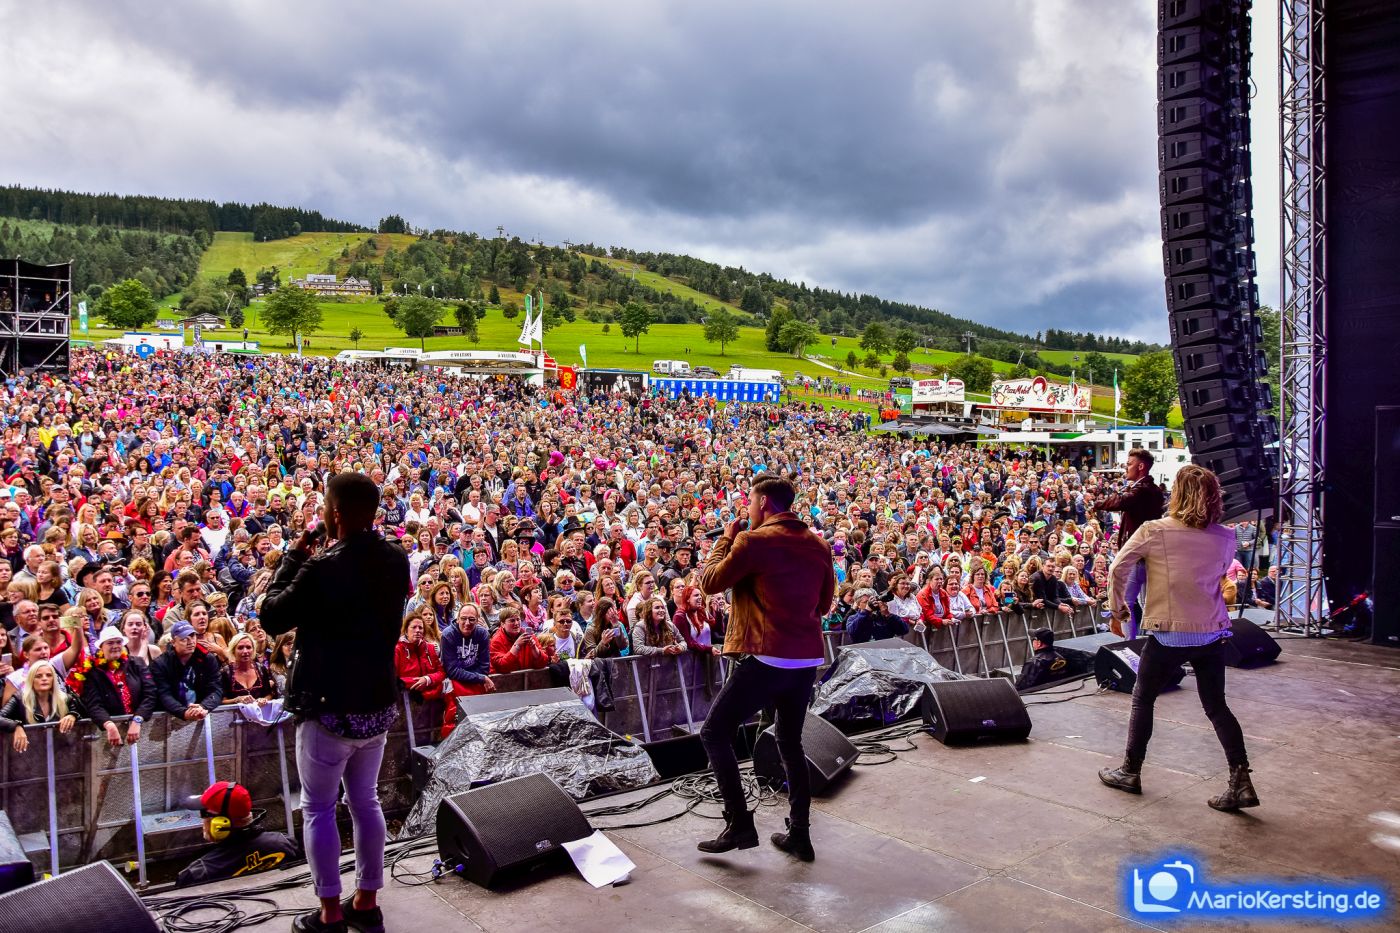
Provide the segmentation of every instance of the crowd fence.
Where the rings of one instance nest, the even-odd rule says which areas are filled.
[[[99,859],[126,863],[144,884],[148,861],[184,855],[201,847],[197,796],[215,780],[233,780],[248,788],[266,828],[283,830],[298,823],[299,797],[295,724],[288,718],[269,726],[245,718],[236,706],[226,706],[193,723],[160,712],[144,725],[136,745],[109,746],[104,732],[85,720],[65,735],[54,724],[26,726],[30,750],[15,753],[9,741],[0,742],[0,802],[37,870],[53,873]],[[699,729],[731,666],[721,657],[687,652],[679,655],[632,656],[595,661],[611,685],[611,708],[596,713],[608,729],[638,741],[654,741]],[[976,615],[957,624],[907,633],[904,640],[927,651],[943,666],[973,677],[1013,671],[1030,655],[1030,633],[1049,626],[1059,639],[1096,632],[1097,611],[1083,606],[1072,614],[1035,610]],[[436,744],[442,719],[442,701],[415,701],[403,694],[404,713],[390,730],[378,789],[387,815],[403,815],[414,803],[408,763],[413,746]],[[549,670],[492,675],[498,690],[508,692],[555,686]],[[825,637],[826,661],[831,663],[847,640],[843,632],[830,632]]]

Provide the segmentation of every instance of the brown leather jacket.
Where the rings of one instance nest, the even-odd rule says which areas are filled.
[[[757,654],[796,660],[824,657],[820,618],[829,610],[836,586],[830,546],[790,511],[772,516],[756,528],[739,533],[734,539],[718,538],[703,567],[699,586],[706,595],[733,589],[733,606],[724,644],[725,654]]]
[[[1129,486],[1123,492],[1108,497],[1097,504],[1097,509],[1104,511],[1118,511],[1123,513],[1115,538],[1115,545],[1120,548],[1131,538],[1136,530],[1145,522],[1162,518],[1164,511],[1164,498],[1162,490],[1149,474]]]

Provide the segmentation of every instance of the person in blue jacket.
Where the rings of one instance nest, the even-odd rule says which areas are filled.
[[[496,688],[490,677],[490,634],[482,621],[479,607],[473,603],[464,603],[458,610],[455,624],[442,633],[440,644],[440,657],[445,672],[452,685],[445,712],[442,733],[444,739],[454,728],[458,713],[455,697],[493,692]]]
[[[896,637],[901,637],[910,631],[910,626],[905,620],[888,612],[884,602],[879,600],[875,590],[863,587],[854,594],[854,609],[847,621],[846,633],[849,643],[859,643]]]

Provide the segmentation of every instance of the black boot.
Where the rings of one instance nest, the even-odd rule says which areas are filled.
[[[816,857],[811,843],[809,825],[794,825],[791,819],[785,819],[787,832],[771,834],[770,840],[775,847],[805,862],[812,862]]]
[[[1246,764],[1230,768],[1229,784],[1225,792],[1210,799],[1208,805],[1217,810],[1230,811],[1259,806],[1260,802],[1250,777],[1251,770]]]
[[[735,849],[747,849],[756,847],[759,841],[752,812],[745,809],[736,814],[724,811],[725,827],[715,839],[699,842],[697,847],[700,851],[713,854],[726,852]]]
[[[1102,769],[1098,772],[1101,781],[1106,785],[1131,793],[1141,794],[1141,762],[1135,762],[1126,757],[1120,767],[1112,769]]]

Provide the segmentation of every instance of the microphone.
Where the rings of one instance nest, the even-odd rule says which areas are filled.
[[[723,536],[725,533],[725,528],[723,525],[719,527],[704,533],[703,537],[713,540]],[[747,530],[749,524],[747,519],[740,519],[738,530],[740,531]]]

